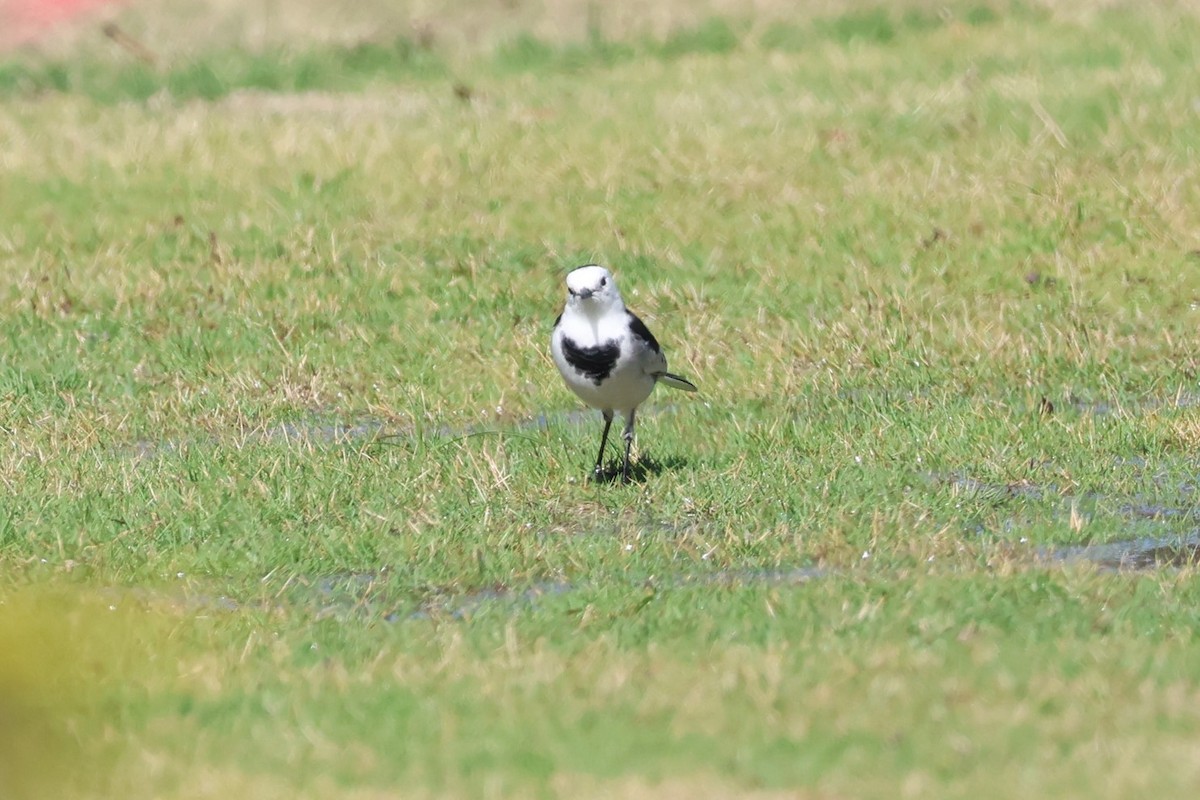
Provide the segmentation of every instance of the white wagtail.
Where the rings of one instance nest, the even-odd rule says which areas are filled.
[[[650,395],[657,382],[690,392],[697,391],[697,387],[683,377],[667,372],[667,361],[657,341],[641,320],[626,308],[610,272],[602,266],[586,265],[573,270],[566,278],[568,293],[565,308],[555,322],[551,340],[553,358],[568,387],[588,405],[601,410],[605,422],[600,450],[594,470],[596,477],[603,477],[603,458],[614,411],[625,416],[623,482],[629,482],[630,452],[634,434],[636,408]]]

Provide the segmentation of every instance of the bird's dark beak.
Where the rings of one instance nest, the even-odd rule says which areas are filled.
[[[577,293],[577,296],[585,300],[590,298],[594,293],[592,289],[583,289]]]

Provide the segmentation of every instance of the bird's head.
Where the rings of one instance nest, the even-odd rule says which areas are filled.
[[[568,274],[566,281],[568,292],[567,305],[593,317],[600,316],[614,309],[623,308],[623,302],[611,273],[604,267],[597,265],[587,265],[576,268]]]

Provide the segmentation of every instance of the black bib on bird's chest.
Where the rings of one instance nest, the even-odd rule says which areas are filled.
[[[617,340],[612,340],[602,345],[587,347],[580,347],[572,339],[564,336],[562,344],[563,354],[569,364],[598,386],[610,375],[620,355],[620,348]]]

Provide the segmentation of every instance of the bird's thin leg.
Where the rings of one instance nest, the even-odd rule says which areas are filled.
[[[607,439],[613,418],[613,413],[610,409],[602,411],[605,422],[599,453],[594,469],[595,476],[599,477],[603,475],[603,460]]]
[[[625,441],[625,447],[623,467],[623,483],[629,483],[630,477],[630,456],[631,448],[634,437],[635,413],[632,409],[628,415],[626,425],[623,433],[623,437]]]

